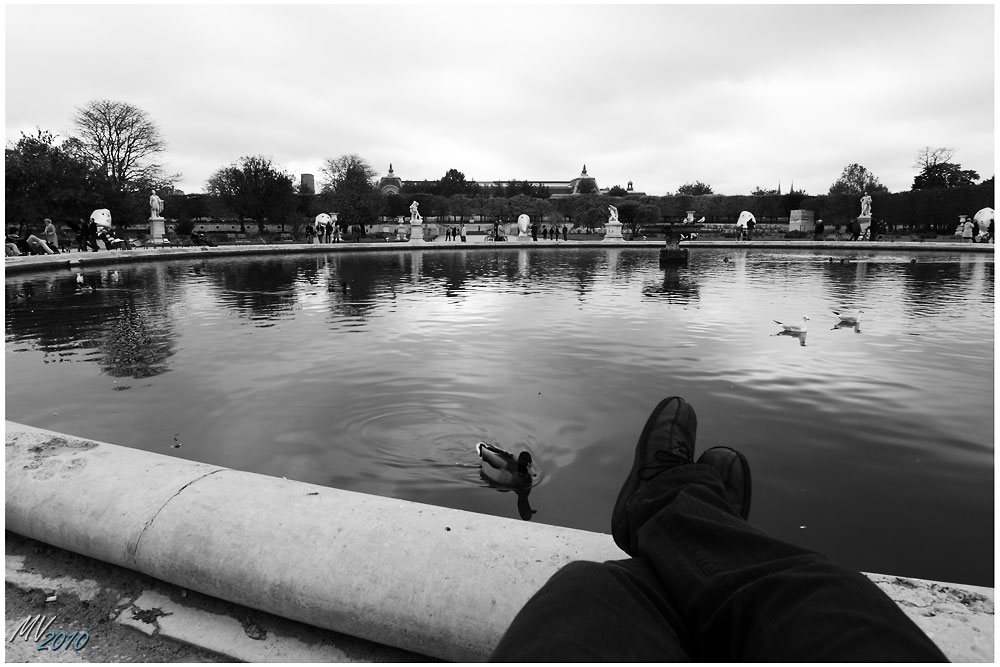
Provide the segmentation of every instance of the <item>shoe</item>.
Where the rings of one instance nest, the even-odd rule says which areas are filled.
[[[748,520],[751,501],[751,477],[749,464],[745,456],[740,452],[728,447],[721,446],[708,449],[699,458],[697,463],[709,465],[715,468],[720,474],[725,486],[726,496],[729,503],[741,516],[744,520]]]
[[[697,418],[694,410],[682,397],[670,397],[663,400],[654,408],[645,425],[637,443],[633,466],[621,489],[612,513],[612,534],[619,547],[629,554],[632,534],[640,527],[631,525],[627,510],[628,503],[643,482],[647,482],[665,470],[680,465],[693,462],[697,424]]]

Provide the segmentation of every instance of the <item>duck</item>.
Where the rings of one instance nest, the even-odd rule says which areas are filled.
[[[530,452],[523,451],[515,457],[512,453],[494,445],[479,441],[476,445],[477,453],[481,460],[481,471],[486,478],[497,484],[510,487],[525,488],[531,487],[539,479],[539,472],[533,461]]]
[[[853,311],[843,311],[833,310],[832,312],[839,317],[841,323],[846,324],[855,325],[860,323],[862,310],[858,309]]]
[[[783,328],[783,332],[794,334],[807,333],[807,323],[810,318],[805,315],[802,318],[801,324],[787,324],[775,320],[773,321]]]

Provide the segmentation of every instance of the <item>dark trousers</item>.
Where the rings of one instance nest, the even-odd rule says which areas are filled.
[[[838,566],[817,554],[772,538],[743,520],[727,503],[720,475],[710,466],[690,464],[668,470],[646,484],[630,503],[631,525],[641,526],[632,536],[632,551],[639,557],[603,563],[573,562],[557,572],[522,608],[490,657],[495,661],[793,661],[824,662],[865,661],[946,662],[945,656],[890,598],[862,574]]]

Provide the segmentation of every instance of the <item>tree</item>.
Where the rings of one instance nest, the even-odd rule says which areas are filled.
[[[959,164],[951,162],[954,155],[954,149],[948,148],[935,148],[925,147],[918,152],[916,163],[913,166],[921,168],[921,172],[916,176],[911,189],[916,190],[938,188],[962,187],[975,185],[975,181],[979,180],[979,174],[972,170],[962,170]]]
[[[94,100],[78,110],[73,121],[80,135],[81,146],[97,168],[107,176],[112,187],[120,192],[143,189],[150,184],[173,179],[163,177],[162,165],[155,161],[167,147],[159,129],[146,112],[128,103],[109,100]]]
[[[77,140],[71,139],[58,143],[54,134],[39,129],[35,135],[22,135],[16,143],[5,150],[5,213],[8,224],[28,224],[34,227],[46,216],[58,222],[86,218],[101,201],[98,194],[101,178],[82,155]]]
[[[365,160],[357,154],[345,154],[335,158],[330,158],[326,160],[322,168],[323,178],[323,192],[333,192],[349,176],[356,179],[360,173],[366,180],[373,181],[378,172]]]
[[[609,189],[608,194],[609,196],[618,197],[624,197],[629,193],[619,185],[615,185]]]
[[[754,196],[759,196],[778,195],[779,193],[777,189],[765,189],[758,186],[750,193]]]
[[[439,182],[440,194],[445,197],[450,197],[454,195],[466,193],[468,185],[464,174],[456,169],[449,169]]]
[[[829,195],[838,196],[855,196],[859,197],[864,194],[889,193],[888,188],[880,183],[878,179],[864,167],[856,163],[852,163],[845,167],[839,179],[832,184],[829,190]]]
[[[277,169],[269,158],[262,156],[248,156],[229,166],[216,171],[209,179],[206,188],[209,193],[217,196],[242,219],[249,218],[256,221],[261,235],[267,233],[264,226],[266,221],[276,224],[282,224],[296,208],[295,192],[291,175]]]
[[[375,222],[379,211],[384,210],[383,203],[375,183],[376,170],[365,160],[356,154],[347,154],[326,160],[323,168],[324,182],[321,199],[330,209],[338,214],[338,225],[345,233],[354,225],[366,226]],[[426,210],[421,210],[422,215],[427,215]]]
[[[714,194],[712,189],[710,186],[699,181],[695,181],[695,182],[682,185],[678,188],[677,195],[697,196]]]

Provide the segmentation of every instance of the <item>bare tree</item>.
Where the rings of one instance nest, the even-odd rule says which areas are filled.
[[[79,138],[86,153],[119,190],[126,190],[130,185],[143,186],[162,179],[162,165],[155,160],[167,147],[159,129],[146,112],[128,103],[109,100],[94,100],[78,110],[73,122],[80,134]]]
[[[954,153],[954,149],[946,147],[933,148],[926,146],[918,151],[916,161],[913,166],[925,170],[930,170],[944,163],[951,163]]]

